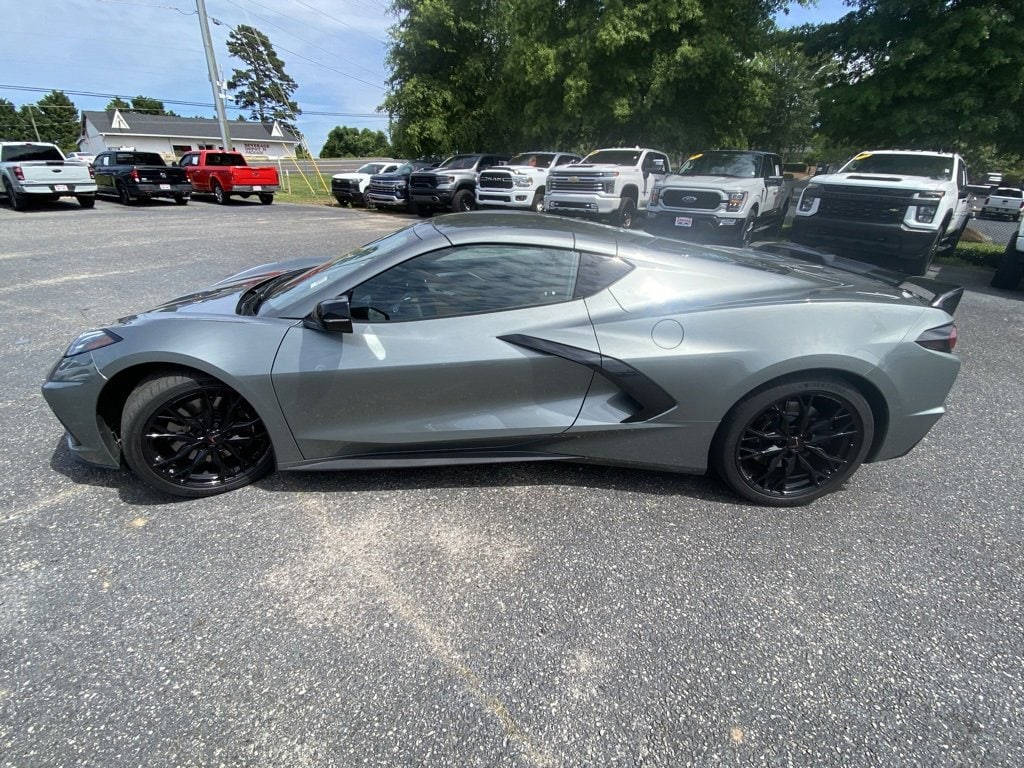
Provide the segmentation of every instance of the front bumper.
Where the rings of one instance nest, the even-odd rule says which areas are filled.
[[[549,195],[545,201],[545,207],[548,212],[571,216],[582,216],[586,217],[607,216],[616,212],[620,205],[620,197],[557,193],[557,195]]]
[[[498,191],[477,192],[476,201],[478,206],[485,207],[487,206],[528,209],[532,207],[535,194],[535,191],[521,190],[502,190]]]
[[[445,189],[437,189],[429,193],[417,192],[413,192],[411,196],[413,203],[421,207],[448,207],[451,203],[454,191]]]
[[[902,224],[840,220],[815,215],[794,217],[790,237],[796,243],[832,252],[842,256],[883,263],[895,260],[917,260],[926,254],[935,242],[938,232],[934,229],[911,229]]]
[[[121,464],[121,450],[113,432],[98,415],[98,404],[101,391],[106,383],[105,377],[98,371],[90,353],[59,360],[41,389],[44,399],[67,432],[66,441],[71,454],[77,459],[86,463],[107,468],[119,468]]]
[[[410,205],[405,197],[399,197],[377,194],[372,192],[368,195],[370,202],[377,207],[398,208],[405,209]]]
[[[714,239],[737,236],[742,228],[743,217],[739,214],[735,217],[720,216],[716,214],[668,211],[648,212],[643,224],[645,229],[653,234],[682,238],[702,238]]]

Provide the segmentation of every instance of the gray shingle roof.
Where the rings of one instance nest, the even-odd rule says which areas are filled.
[[[88,120],[102,134],[107,135],[181,137],[220,139],[220,131],[217,119],[193,118],[145,114],[122,110],[121,117],[129,126],[128,130],[112,128],[115,110],[102,111],[82,111],[82,118]],[[272,136],[274,123],[262,123],[254,121],[235,121],[228,122],[232,139],[268,142],[298,143],[299,139],[285,127],[281,127],[282,136]]]

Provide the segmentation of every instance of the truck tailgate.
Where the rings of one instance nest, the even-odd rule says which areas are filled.
[[[45,162],[31,162],[17,163],[16,167],[20,168],[23,176],[22,185],[26,187],[36,187],[44,185],[66,185],[95,184],[88,166],[78,163],[65,163],[61,161],[47,161]]]
[[[278,185],[278,177],[277,170],[272,167],[258,167],[236,166],[231,168],[232,185]]]

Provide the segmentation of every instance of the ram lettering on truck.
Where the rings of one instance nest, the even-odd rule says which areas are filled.
[[[655,185],[648,207],[645,228],[653,233],[684,239],[723,239],[735,245],[748,246],[755,232],[762,231],[772,237],[778,237],[791,201],[792,192],[783,175],[780,155],[766,152],[734,150],[713,150],[692,155],[675,174],[669,175],[663,183]]]
[[[632,227],[638,211],[645,211],[652,189],[672,171],[667,154],[656,150],[635,147],[601,149],[591,153],[579,164],[552,169],[548,176],[545,210],[551,213],[607,220],[616,225],[626,228]]]
[[[924,275],[938,251],[954,249],[969,221],[968,174],[963,159],[957,154],[908,150],[885,150],[859,153],[835,174],[814,176],[801,194],[792,226],[792,241],[845,257],[867,261],[914,275]]]
[[[31,200],[55,201],[62,197],[75,197],[82,207],[91,208],[95,205],[96,185],[91,166],[76,162],[67,162],[58,147],[52,143],[30,142],[0,142],[0,178],[2,182],[2,192],[13,210],[24,210]]]
[[[272,204],[275,193],[280,189],[277,169],[271,166],[265,167],[250,167],[241,153],[221,150],[200,150],[184,154],[177,164],[185,169],[194,193],[211,193],[219,204],[228,204],[233,194],[245,198],[256,195],[262,204]]]

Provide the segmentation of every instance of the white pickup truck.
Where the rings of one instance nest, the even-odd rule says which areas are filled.
[[[23,210],[31,200],[41,200],[54,201],[67,196],[75,197],[83,208],[92,208],[95,203],[97,187],[92,166],[76,162],[68,162],[56,145],[48,143],[18,142],[0,142],[0,178],[2,182],[2,192],[14,210]]]
[[[570,216],[577,216],[610,220],[612,224],[626,228],[632,227],[638,211],[645,211],[652,189],[672,171],[667,154],[657,150],[635,147],[599,149],[589,154],[581,163],[552,169],[548,174],[547,191],[544,205],[547,212]]]
[[[681,239],[723,239],[735,245],[748,246],[755,231],[765,230],[769,236],[778,236],[791,202],[792,192],[783,175],[781,156],[773,153],[741,150],[715,150],[693,154],[679,170],[654,187],[648,207],[645,228],[651,232]]]
[[[1006,217],[1015,221],[1019,221],[1024,210],[1024,192],[1020,189],[1009,187],[998,187],[989,193],[982,204],[981,209],[977,214],[979,218],[992,217]]]
[[[867,261],[913,275],[924,275],[939,249],[954,249],[969,221],[968,174],[963,158],[957,154],[911,150],[883,150],[860,152],[835,173],[813,177],[803,191],[796,209],[791,234],[794,242],[849,258]]]
[[[339,173],[332,176],[332,194],[340,205],[352,205],[359,204],[367,207],[371,205],[368,195],[368,190],[371,177],[376,174],[392,173],[397,170],[402,162],[384,161],[366,163],[353,172]]]
[[[522,153],[511,158],[507,164],[493,167],[481,172],[478,177],[476,187],[476,203],[478,208],[497,207],[543,211],[549,173],[550,169],[580,162],[581,158],[577,155],[563,152],[534,151]]]

